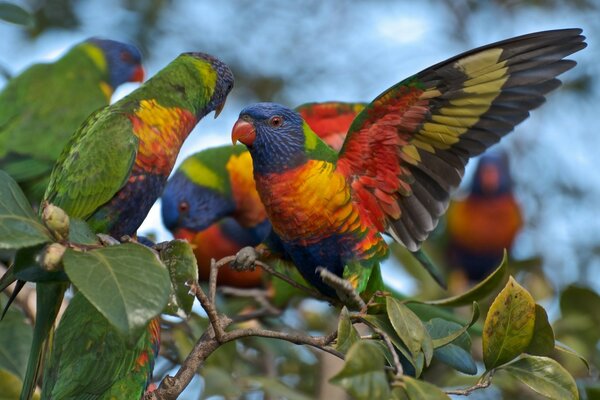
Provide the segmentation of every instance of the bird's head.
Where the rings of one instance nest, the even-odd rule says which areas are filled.
[[[196,68],[201,75],[204,82],[208,85],[214,85],[212,88],[212,94],[210,100],[202,110],[203,114],[198,116],[200,118],[214,110],[215,112],[215,118],[219,115],[223,108],[227,97],[233,87],[234,81],[234,77],[232,72],[228,66],[223,62],[215,57],[205,53],[199,52],[190,52],[183,55],[192,57],[195,62]]]
[[[512,181],[509,166],[508,159],[505,153],[497,151],[484,154],[479,158],[473,181],[471,193],[475,195],[490,197],[503,195],[511,192],[512,188]]]
[[[296,112],[284,106],[274,103],[258,103],[243,109],[232,131],[232,140],[234,144],[238,141],[246,145],[251,152],[254,164],[254,169],[258,173],[281,172],[302,164],[306,159],[306,138],[305,125],[300,115]],[[309,132],[314,135],[313,131]]]
[[[234,212],[235,205],[233,200],[225,188],[215,187],[215,182],[204,181],[208,175],[195,175],[191,177],[185,170],[180,168],[168,182],[162,196],[162,217],[164,225],[177,237],[179,232],[186,230],[196,233],[205,229],[222,218]],[[187,167],[182,164],[182,168]]]
[[[109,84],[114,89],[126,82],[142,82],[144,78],[144,70],[141,64],[142,57],[140,51],[133,45],[112,40],[96,38],[92,38],[85,41],[100,49],[104,54],[107,66],[109,77]]]

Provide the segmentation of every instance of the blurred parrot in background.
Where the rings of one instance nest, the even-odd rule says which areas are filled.
[[[108,104],[115,89],[125,82],[141,82],[144,77],[139,50],[132,45],[111,40],[93,38],[76,45],[54,63],[33,65],[19,75],[10,80],[0,94],[0,166],[19,183],[32,204],[39,205],[47,185],[51,171],[63,148],[73,133],[91,113]]]
[[[499,265],[503,257],[504,249],[510,249],[514,240],[522,225],[522,217],[520,208],[512,192],[512,183],[507,154],[503,152],[497,151],[482,155],[479,159],[468,196],[461,200],[451,201],[447,214],[447,249],[449,266],[454,270],[463,272],[467,279],[471,281],[479,281],[484,278]]]
[[[211,111],[220,112],[233,85],[233,74],[223,62],[205,53],[183,53],[135,91],[114,104],[92,114],[72,137],[53,170],[44,200],[61,208],[71,217],[85,220],[96,233],[106,233],[118,238],[124,235],[134,235],[153,204],[161,194],[182,144],[197,123]],[[52,327],[67,284],[63,282],[37,282],[37,316],[31,353],[21,399],[28,399],[33,391],[45,341]],[[71,397],[57,397],[52,386],[45,385],[42,398],[99,398],[108,398],[97,393],[109,390],[110,379],[103,382],[107,384],[99,388],[96,374],[78,384]],[[66,352],[52,353],[51,365],[57,365],[66,370],[83,366],[69,366],[70,358],[59,360],[53,358],[67,357]],[[96,368],[111,371],[107,364],[114,361],[101,358],[93,360]],[[70,346],[69,351],[81,354],[85,353],[85,348],[76,348],[57,339],[57,344]],[[118,381],[126,368],[113,371],[112,382]],[[70,375],[60,375],[55,385],[56,389],[64,387],[61,379],[71,379]],[[85,331],[77,326],[63,327],[86,335]],[[113,330],[112,340],[124,340]],[[118,398],[133,398],[123,392]],[[95,333],[90,331],[90,347]],[[69,320],[76,324],[78,320],[74,318]],[[150,323],[150,331],[156,327]],[[78,343],[86,343],[81,337]]]
[[[324,267],[337,276],[347,279],[357,291],[365,296],[382,287],[379,262],[388,256],[389,251],[381,233],[386,233],[413,253],[437,280],[441,278],[419,251],[422,242],[426,239],[448,207],[450,193],[459,185],[468,159],[484,151],[529,116],[529,111],[545,102],[544,95],[561,85],[556,76],[574,67],[577,63],[562,58],[586,47],[580,28],[534,33],[502,41],[471,50],[430,67],[384,91],[353,120],[339,155],[322,142],[297,112],[275,103],[259,103],[243,109],[232,131],[232,141],[245,143],[252,156],[256,186],[272,226],[270,243],[279,245],[279,251],[291,259],[305,279],[325,295],[346,298],[345,294],[324,283],[316,267]],[[237,264],[243,267],[253,264],[251,257],[238,257]]]
[[[162,197],[162,216],[164,224],[176,238],[186,239],[193,245],[198,264],[200,280],[207,280],[210,272],[210,259],[216,260],[235,254],[245,246],[255,246],[262,242],[270,230],[270,224],[256,189],[252,169],[252,160],[245,146],[226,146],[204,150],[194,154],[186,159],[168,182]],[[365,104],[359,103],[324,102],[322,103],[308,103],[296,108],[317,135],[336,151],[340,149],[349,126],[356,115],[364,108]],[[261,285],[262,269],[257,269],[250,271],[236,271],[227,266],[219,269],[218,284],[236,287],[255,287]]]

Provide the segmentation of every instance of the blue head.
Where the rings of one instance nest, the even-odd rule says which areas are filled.
[[[205,229],[225,216],[232,214],[235,210],[235,204],[231,196],[206,186],[191,181],[183,170],[178,170],[168,182],[162,196],[162,216],[164,225],[173,233],[179,229],[186,229],[196,232]]]
[[[498,151],[494,152],[486,153],[479,158],[478,163],[473,180],[471,191],[471,195],[491,197],[498,196],[511,193],[512,187],[512,183],[507,155],[503,152]]]
[[[305,134],[303,128],[303,120],[298,113],[284,106],[274,103],[257,103],[242,110],[232,132],[232,139],[234,143],[239,140],[247,146],[252,156],[255,173],[261,173],[282,172],[300,165],[306,161],[307,157],[305,149]]]
[[[113,89],[126,82],[142,82],[144,78],[144,71],[141,64],[142,57],[140,51],[133,45],[112,40],[106,39],[92,38],[85,41],[101,49],[105,57],[107,64],[109,76],[109,83]]]

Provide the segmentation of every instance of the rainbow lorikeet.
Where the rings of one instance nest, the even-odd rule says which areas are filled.
[[[296,112],[275,103],[259,103],[243,109],[232,131],[232,141],[245,143],[252,156],[256,186],[282,251],[291,258],[305,279],[327,296],[340,295],[322,281],[316,267],[325,267],[331,272],[350,281],[359,293],[382,282],[368,282],[371,274],[388,254],[388,248],[382,236],[384,232],[413,252],[419,252],[421,243],[427,238],[448,206],[450,192],[459,185],[467,161],[498,141],[529,115],[529,111],[545,102],[544,95],[560,85],[557,75],[574,67],[575,62],[563,58],[586,47],[580,28],[533,33],[498,42],[463,53],[426,69],[386,90],[364,109],[353,121],[339,155],[325,145]],[[422,254],[417,253],[417,258],[422,261]]]
[[[107,233],[118,238],[124,235],[134,235],[152,205],[160,195],[183,142],[200,119],[213,110],[218,116],[233,85],[233,76],[229,68],[221,61],[205,53],[183,53],[135,91],[117,102],[91,115],[73,136],[61,155],[52,173],[44,200],[61,208],[72,217],[85,220],[95,232]],[[35,384],[35,377],[43,351],[43,345],[53,324],[67,284],[63,282],[37,282],[37,315],[32,348],[22,398],[29,398]],[[61,360],[54,360],[51,364],[67,368]],[[54,388],[44,386],[48,397]],[[60,358],[63,353],[58,352],[52,355]],[[130,398],[126,393],[119,398]],[[85,352],[84,348],[71,350]],[[59,379],[70,379],[67,375]]]
[[[450,266],[464,273],[469,280],[478,281],[484,278],[499,265],[503,257],[504,249],[509,249],[522,225],[522,217],[520,208],[512,192],[512,184],[507,155],[503,152],[495,152],[483,155],[479,158],[468,196],[461,200],[452,201],[448,209],[447,216],[448,255]]]
[[[39,204],[46,188],[51,171],[63,148],[72,134],[92,112],[109,104],[112,94],[117,87],[126,82],[141,82],[144,77],[139,50],[132,45],[111,40],[91,38],[75,46],[54,63],[33,65],[19,75],[11,79],[0,94],[0,166],[19,183],[32,203]]]
[[[250,155],[244,146],[224,146],[198,152],[187,158],[168,182],[162,197],[162,215],[165,226],[178,238],[186,239],[193,245],[198,264],[200,279],[208,280],[211,259],[219,259],[237,253],[242,247],[258,245],[268,234],[270,227],[265,210],[256,191],[252,169],[252,161]],[[347,130],[357,113],[363,109],[366,104],[358,103],[325,102],[304,104],[296,109],[305,119],[316,133],[331,147],[337,151],[343,142]],[[255,287],[261,284],[261,269],[237,272],[227,267],[222,267],[219,273],[219,284],[237,287]]]

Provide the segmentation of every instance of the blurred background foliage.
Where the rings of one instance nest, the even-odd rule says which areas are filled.
[[[183,148],[179,161],[192,152],[228,141],[231,127],[243,105],[258,101],[276,101],[292,106],[313,100],[367,101],[401,79],[446,58],[479,45],[538,30],[581,26],[588,39],[588,48],[574,57],[580,65],[562,76],[564,86],[549,97],[548,102],[499,144],[509,156],[515,195],[522,209],[524,225],[511,250],[513,272],[548,310],[558,338],[588,357],[593,364],[599,365],[600,253],[600,174],[597,169],[597,153],[600,148],[597,117],[600,94],[598,61],[600,54],[600,0],[499,0],[353,1],[347,0],[321,1],[234,0],[217,2],[205,0],[13,0],[0,3],[0,72],[5,79],[35,62],[53,59],[70,46],[92,35],[133,42],[142,49],[149,77],[182,51],[203,51],[217,55],[230,65],[236,76],[235,88],[220,119],[202,122]],[[259,374],[253,368],[258,353],[266,376],[273,376],[272,366],[276,364],[287,385],[301,387],[304,397],[319,391],[319,381],[310,378],[317,361],[315,354],[284,343],[257,353],[265,341],[255,340],[245,344],[226,346],[210,361],[221,368],[227,360],[242,356],[231,368],[241,370],[239,377]],[[386,276],[404,290],[430,299],[440,293],[413,265],[402,250],[394,249],[394,256],[386,267]],[[215,394],[214,386],[230,388],[226,396],[237,397],[242,387],[271,387],[271,397],[286,396],[276,391],[286,389],[250,378],[231,386],[231,377],[212,367],[204,395]],[[299,329],[324,331],[323,316],[310,302],[285,313],[282,320]],[[176,363],[186,342],[200,333],[205,322],[199,317],[183,327],[176,323],[171,333],[178,345],[164,351]],[[159,239],[168,239],[155,206],[141,231],[154,233]],[[443,230],[426,246],[443,264]],[[568,369],[587,383],[587,371],[574,359]],[[499,397],[497,388],[473,396]],[[158,368],[167,371],[172,364],[167,361]],[[117,96],[135,88],[126,85]],[[498,385],[508,392],[516,389],[503,386],[500,378]],[[465,185],[472,174],[472,167],[466,173]],[[301,376],[305,385],[297,384]]]

